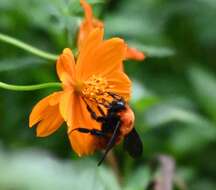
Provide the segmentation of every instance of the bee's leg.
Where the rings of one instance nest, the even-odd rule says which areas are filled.
[[[91,109],[91,108],[87,103],[87,110],[88,110],[90,114],[93,119],[99,122],[103,122],[105,119],[105,117],[103,116],[97,116],[95,112]]]
[[[106,156],[111,149],[114,145],[115,144],[119,129],[121,125],[120,126],[120,121],[118,121],[115,127],[115,129],[110,139],[109,138],[109,142],[107,143],[105,151],[101,159],[98,164],[99,167],[104,160]]]
[[[104,117],[106,116],[102,108],[98,105],[97,107],[101,115]]]
[[[76,131],[76,130],[82,133],[88,133],[95,136],[100,137],[107,137],[107,136],[103,131],[95,129],[80,128],[76,128],[74,129],[70,132]]]
[[[86,104],[87,108],[88,111],[93,119],[99,122],[103,122],[105,119],[105,117],[103,116],[97,116],[97,114],[93,111],[89,105],[85,100],[86,99],[83,99]]]
[[[108,93],[113,99],[117,100],[121,100],[123,98],[117,94],[116,94],[112,92],[108,92]]]

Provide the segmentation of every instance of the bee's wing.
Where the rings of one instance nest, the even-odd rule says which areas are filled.
[[[133,128],[131,132],[127,135],[126,135],[124,139],[124,143],[123,145],[124,149],[128,152],[131,157],[135,158],[141,156],[143,151],[143,145],[141,140],[138,134],[134,128]]]

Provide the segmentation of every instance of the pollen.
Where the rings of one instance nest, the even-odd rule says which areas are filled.
[[[93,101],[97,101],[99,103],[103,103],[105,99],[107,102],[109,98],[108,92],[110,91],[111,87],[111,85],[109,85],[107,80],[104,78],[100,76],[92,75],[89,79],[85,81],[81,89],[81,92],[82,96],[88,99]]]

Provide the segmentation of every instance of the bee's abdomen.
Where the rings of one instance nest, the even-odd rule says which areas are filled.
[[[126,135],[132,130],[134,126],[134,122],[135,118],[133,111],[128,107],[130,106],[127,106],[127,109],[119,113],[121,120],[121,127],[120,129],[121,135],[125,136]]]

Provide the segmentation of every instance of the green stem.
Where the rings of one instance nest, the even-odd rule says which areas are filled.
[[[57,60],[58,55],[56,55],[49,53],[43,51],[39,49],[25,43],[21,41],[11,37],[4,34],[0,33],[0,41],[2,41],[13,45],[29,52],[43,58],[51,60]]]
[[[57,82],[53,82],[40,84],[32,85],[14,85],[1,82],[0,83],[0,88],[7,89],[5,90],[20,91],[30,91],[42,89],[47,88],[51,88],[55,87],[56,88],[61,87],[61,83]]]

